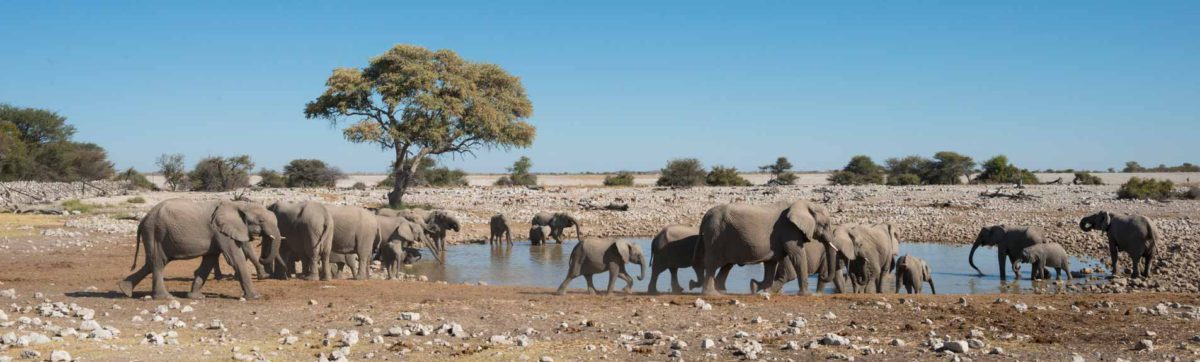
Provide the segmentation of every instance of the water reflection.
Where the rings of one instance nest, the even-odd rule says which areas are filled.
[[[452,283],[474,283],[482,281],[492,285],[517,285],[556,288],[565,276],[570,253],[575,244],[573,240],[563,244],[530,245],[527,241],[516,241],[514,245],[492,246],[480,244],[450,246],[447,250],[447,264],[440,264],[431,260],[423,260],[409,267],[405,272],[425,275],[432,280],[442,280]],[[1056,292],[1065,288],[1065,282],[1060,286],[1052,280],[1033,283],[1028,279],[1031,268],[1027,265],[1022,268],[1022,278],[1018,283],[1010,279],[1006,284],[999,281],[994,249],[979,249],[976,264],[986,275],[980,276],[966,263],[970,247],[928,243],[902,243],[900,254],[912,254],[926,260],[931,265],[938,291],[945,294],[958,294]],[[749,293],[749,279],[763,277],[761,264],[733,268],[728,279],[727,287],[731,293]],[[1097,264],[1096,260],[1073,257],[1071,266],[1073,270]],[[682,285],[695,278],[693,271],[689,268],[678,270],[678,279]],[[670,290],[669,272],[664,272],[659,279],[659,290]],[[649,256],[650,239],[631,238],[630,241],[638,243]],[[644,280],[635,282],[635,291],[646,291],[650,279],[648,274]],[[569,287],[578,290],[587,287],[584,278],[576,278]],[[795,281],[784,286],[783,293],[794,294],[799,287]],[[594,276],[598,286],[607,285],[607,272]],[[890,277],[883,288],[889,292],[895,289]],[[1099,282],[1077,278],[1072,283]],[[827,294],[834,291],[831,282],[826,289]],[[810,287],[815,286],[815,280],[810,279]],[[629,265],[630,270],[636,270],[635,266]]]

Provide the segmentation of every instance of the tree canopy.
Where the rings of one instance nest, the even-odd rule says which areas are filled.
[[[863,155],[858,155],[853,157],[843,169],[830,175],[828,180],[832,183],[838,185],[853,185],[882,184],[884,180],[884,170],[873,161],[870,157]]]
[[[1038,183],[1036,176],[1028,170],[1019,168],[1009,162],[1006,156],[1002,155],[998,155],[982,163],[982,171],[974,180],[979,183],[1011,183],[1034,184]]]
[[[772,179],[768,181],[768,185],[791,185],[795,183],[797,177],[791,170],[793,166],[786,157],[779,157],[774,164],[766,165],[760,167],[760,170],[768,172],[772,175]]]
[[[398,45],[371,59],[366,68],[336,68],[326,82],[326,91],[305,106],[305,117],[324,119],[336,124],[344,123],[343,135],[349,141],[359,143],[373,143],[395,152],[393,189],[389,194],[389,204],[398,207],[416,169],[424,157],[443,154],[469,154],[480,148],[530,147],[535,136],[535,127],[525,121],[532,115],[533,107],[520,80],[497,65],[464,60],[453,51],[444,49],[433,51],[414,45]]]
[[[666,166],[660,170],[660,176],[656,183],[659,186],[688,187],[705,185],[707,174],[699,160],[694,158],[671,159]]]
[[[114,165],[108,160],[106,151],[98,145],[90,143],[76,142],[72,140],[76,131],[74,127],[66,123],[66,118],[52,111],[30,108],[22,108],[0,103],[0,181],[19,180],[48,181],[81,181],[107,179],[115,175]]]

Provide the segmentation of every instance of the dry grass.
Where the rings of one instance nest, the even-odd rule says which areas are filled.
[[[53,227],[61,227],[64,223],[62,216],[42,215],[8,214],[0,214],[0,236],[5,237],[18,237],[35,235],[38,229],[43,229]]]

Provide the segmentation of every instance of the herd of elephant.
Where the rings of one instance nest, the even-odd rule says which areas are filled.
[[[342,267],[347,265],[355,279],[368,279],[371,261],[379,259],[389,279],[395,277],[401,266],[421,259],[420,245],[429,250],[439,262],[445,262],[445,233],[460,230],[459,220],[444,211],[375,209],[330,205],[315,202],[277,203],[268,206],[246,201],[195,201],[171,198],[154,206],[138,224],[133,270],[141,247],[146,249],[144,264],[117,285],[127,297],[144,277],[153,275],[152,298],[171,298],[163,283],[163,269],[169,261],[202,258],[195,274],[188,298],[204,298],[201,289],[210,275],[219,274],[219,257],[233,267],[246,299],[259,298],[250,281],[251,266],[260,278],[286,279],[292,275],[309,280],[326,280],[340,276]],[[900,241],[892,224],[832,224],[827,208],[811,201],[764,205],[726,204],[707,210],[698,227],[670,224],[652,239],[650,294],[657,293],[657,280],[662,271],[670,271],[672,292],[683,292],[676,276],[678,268],[692,268],[699,279],[689,282],[689,290],[700,286],[704,295],[724,293],[727,275],[733,266],[763,263],[763,280],[750,280],[750,290],[778,292],[788,281],[797,280],[801,294],[808,294],[808,276],[817,275],[817,292],[832,281],[837,292],[883,292],[884,277],[895,273],[895,289],[920,294],[925,282],[936,293],[930,265],[914,255],[898,256]],[[566,276],[556,293],[563,294],[574,277],[585,276],[589,293],[595,293],[592,275],[609,272],[608,294],[619,280],[626,281],[625,293],[630,291],[634,282],[624,268],[629,263],[641,265],[640,281],[646,274],[647,261],[640,246],[622,239],[582,237],[579,220],[566,213],[537,213],[530,223],[529,238],[535,246],[552,239],[561,244],[564,230],[574,226],[579,242],[571,252]],[[1021,262],[1033,265],[1033,278],[1048,278],[1050,267],[1070,278],[1068,255],[1059,244],[1046,241],[1040,228],[997,225],[981,229],[972,247],[968,263],[977,271],[972,258],[978,246],[996,247],[1001,280],[1006,280],[1005,258],[1019,279]],[[1151,221],[1143,216],[1100,212],[1080,220],[1081,230],[1106,232],[1115,275],[1119,250],[1130,254],[1134,277],[1148,276],[1159,231]],[[489,244],[511,243],[511,228],[505,215],[491,217]],[[261,239],[261,251],[255,252],[252,241]]]
[[[750,293],[762,291],[778,292],[788,281],[797,280],[801,295],[808,294],[808,277],[817,275],[816,291],[823,291],[826,284],[832,282],[837,292],[883,293],[885,276],[894,275],[895,290],[921,294],[925,282],[936,295],[931,265],[913,255],[898,256],[900,241],[892,224],[832,224],[826,207],[809,201],[764,205],[730,204],[715,206],[706,212],[698,226],[672,225],[663,228],[654,238],[651,245],[651,278],[647,292],[656,295],[658,278],[663,271],[670,271],[671,292],[680,293],[684,290],[677,278],[677,269],[692,268],[699,279],[689,282],[689,290],[700,286],[704,295],[724,293],[729,270],[736,266],[763,263],[763,280],[750,280]],[[1006,281],[1005,260],[1011,262],[1014,273],[1019,280],[1021,263],[1031,264],[1033,279],[1049,278],[1049,269],[1054,269],[1056,281],[1065,272],[1071,278],[1069,256],[1060,244],[1047,241],[1040,228],[997,225],[982,228],[972,246],[968,263],[982,275],[972,259],[979,246],[991,246],[997,249],[1001,281]],[[1124,251],[1132,258],[1133,277],[1148,276],[1156,242],[1161,235],[1154,224],[1144,216],[1102,212],[1081,218],[1079,226],[1085,233],[1096,229],[1107,234],[1113,274],[1117,274],[1117,252]],[[594,274],[608,271],[610,275],[607,293],[611,293],[618,278],[627,281],[624,291],[629,292],[633,283],[623,267],[628,263],[641,264],[643,276],[647,266],[637,245],[607,238],[583,238],[572,252],[567,277],[556,292],[563,295],[571,279],[582,275],[587,278],[589,294],[597,292],[590,278]]]

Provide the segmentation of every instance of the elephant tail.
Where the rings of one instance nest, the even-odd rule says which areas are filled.
[[[144,226],[140,223],[139,224],[135,238],[135,255],[134,255],[130,271],[136,270],[136,264],[138,256],[140,252],[140,247],[142,243],[143,239],[142,237],[143,231]]]

